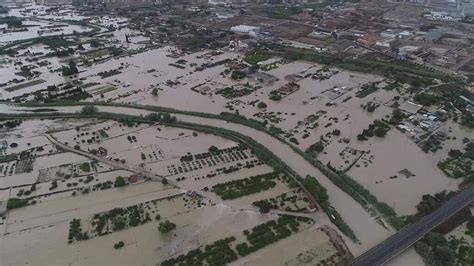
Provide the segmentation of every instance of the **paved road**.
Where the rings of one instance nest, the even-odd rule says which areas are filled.
[[[430,231],[445,221],[459,211],[474,201],[474,186],[470,186],[455,196],[444,204],[438,209],[432,213],[424,217],[416,223],[407,226],[376,246],[355,259],[351,264],[355,266],[364,266],[381,265],[393,258],[408,248]]]

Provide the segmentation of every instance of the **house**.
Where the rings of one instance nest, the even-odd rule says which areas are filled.
[[[198,198],[201,196],[195,191],[188,191],[187,190],[186,195],[193,198]]]
[[[263,72],[256,72],[254,76],[257,81],[258,79],[258,81],[270,84],[279,80],[278,78],[270,74]]]
[[[239,25],[230,28],[230,31],[237,33],[243,34],[247,34],[253,36],[255,36],[259,33],[260,29],[259,27],[244,25]]]
[[[135,175],[130,175],[128,178],[129,183],[137,183],[135,182],[139,181],[140,177],[141,176]]]
[[[386,48],[390,48],[394,47],[400,43],[395,39],[389,38],[385,38],[387,39],[381,39],[375,42],[376,46],[384,47]]]

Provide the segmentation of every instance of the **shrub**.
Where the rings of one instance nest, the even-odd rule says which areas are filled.
[[[232,72],[231,77],[232,79],[237,80],[242,79],[246,77],[246,73],[242,71],[238,70],[236,70]]]
[[[49,190],[53,190],[57,188],[58,187],[57,182],[58,181],[53,181],[51,184],[51,186]]]
[[[167,220],[163,222],[160,222],[159,227],[158,225],[158,230],[163,234],[167,233],[176,228],[176,224],[173,223]]]
[[[125,245],[123,241],[120,241],[114,244],[114,249],[119,249],[123,247],[125,246],[123,245]]]
[[[288,140],[291,142],[297,145],[299,144],[298,140],[294,137],[292,137]]]
[[[258,108],[263,109],[267,108],[267,104],[264,102],[259,102],[257,105]]]
[[[98,108],[96,106],[88,105],[86,106],[84,106],[81,111],[81,114],[86,115],[94,115],[98,113]]]
[[[7,209],[13,209],[22,207],[28,205],[28,201],[27,199],[11,198],[7,200]]]
[[[359,141],[363,141],[368,140],[365,136],[366,135],[360,134],[359,135],[358,133],[357,138]]]
[[[270,93],[270,95],[269,99],[275,101],[280,101],[282,98],[280,94],[276,93]]]

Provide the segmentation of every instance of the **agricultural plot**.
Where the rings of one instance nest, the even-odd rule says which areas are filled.
[[[96,163],[87,161],[85,162],[79,162],[70,164],[66,164],[53,167],[49,168],[44,168],[39,170],[38,181],[41,182],[46,182],[54,180],[66,180],[71,178],[85,175],[95,173],[97,169]]]
[[[339,171],[344,172],[348,171],[352,166],[354,166],[365,153],[364,151],[357,150],[350,147],[345,147],[339,154],[340,159],[338,160],[331,161],[331,166],[335,169]]]
[[[192,250],[185,254],[162,261],[160,265],[166,266],[171,265],[179,265],[183,263],[194,264],[203,264],[203,263],[220,265],[229,263],[265,247],[266,246],[279,241],[290,236],[313,223],[309,219],[291,216],[282,216],[277,219],[256,226],[248,230],[243,231],[243,236],[239,235],[238,237],[232,236],[218,240],[213,243],[208,245],[203,248],[199,248]]]
[[[33,171],[33,166],[35,159],[35,149],[28,150],[18,153],[14,153],[2,156],[0,156],[0,176],[9,176],[13,175],[18,174],[28,173]]]
[[[212,187],[212,191],[214,192],[224,200],[230,200],[242,197],[248,195],[271,189],[277,185],[277,181],[288,183],[291,183],[290,178],[284,175],[277,172],[272,172],[270,173],[249,177],[242,179],[230,181],[223,183],[217,184]]]
[[[226,164],[232,164],[229,166],[225,166],[221,168],[216,168],[214,172],[210,172],[207,177],[212,177],[212,175],[216,175],[221,173],[228,173],[235,171],[243,167],[250,168],[263,163],[255,157],[248,149],[242,146],[236,146],[223,149],[219,149],[214,146],[214,149],[210,148],[208,152],[192,155],[194,154],[189,153],[180,157],[180,164],[176,165],[172,164],[167,166],[168,173],[171,175],[176,175],[203,169],[203,167],[209,167],[220,166]]]
[[[251,203],[257,207],[261,210],[265,210],[272,209],[288,211],[293,212],[303,212],[309,210],[309,200],[305,194],[297,189],[298,190],[293,190],[282,194],[272,198],[265,199]]]
[[[141,203],[123,208],[115,208],[111,210],[95,214],[91,217],[84,220],[78,219],[73,219],[70,223],[70,227],[68,239],[69,244],[79,241],[102,236],[115,232],[138,226],[153,221],[160,221],[162,217],[159,206],[168,202],[174,205],[183,205],[185,212],[197,209],[205,206],[211,202],[198,196],[176,195],[168,197]]]

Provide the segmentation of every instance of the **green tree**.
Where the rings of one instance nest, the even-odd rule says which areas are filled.
[[[166,221],[160,222],[159,227],[158,225],[158,230],[163,234],[167,233],[176,228],[176,225],[173,223],[167,220]]]
[[[126,225],[126,222],[124,218],[120,216],[117,216],[112,219],[112,227],[114,231],[118,231],[124,229]]]
[[[271,208],[271,204],[267,201],[266,200],[259,203],[259,209],[260,213],[267,213],[269,212]]]
[[[414,97],[414,101],[419,103],[425,106],[430,106],[439,102],[440,101],[440,97],[439,96],[423,92],[418,94]]]
[[[392,116],[390,120],[390,123],[393,124],[398,124],[403,120],[405,116],[403,112],[399,109],[397,108],[392,111]]]
[[[123,241],[120,241],[114,244],[114,249],[118,249],[123,247],[125,245]]]
[[[209,147],[208,151],[212,154],[219,154],[219,150],[216,146],[212,146],[210,147]]]
[[[68,64],[68,66],[62,66],[62,72],[63,76],[68,76],[76,74],[79,72],[77,68],[76,63],[72,60],[70,60]]]
[[[263,109],[267,108],[267,104],[266,103],[261,101],[261,103],[260,101],[257,105],[258,108]]]
[[[114,184],[115,187],[122,187],[126,185],[126,183],[123,177],[119,176],[117,176],[115,181]]]
[[[305,151],[305,152],[313,157],[317,157],[317,155],[323,151],[325,146],[324,145],[323,141],[319,141],[309,146]]]
[[[387,133],[388,132],[386,128],[378,127],[374,130],[374,132],[375,136],[380,137],[384,137]]]
[[[418,242],[414,244],[416,245],[414,246],[416,251],[423,259],[426,265],[435,265],[434,259],[434,255],[432,250],[431,250],[430,246],[421,241]]]
[[[81,114],[86,115],[94,115],[98,113],[98,108],[96,106],[88,105],[86,106],[84,106],[81,111]]]
[[[438,265],[447,265],[445,266],[451,265],[455,265],[455,263],[456,255],[454,250],[447,246],[443,246],[439,247],[436,247],[433,249],[436,261],[438,262]]]

